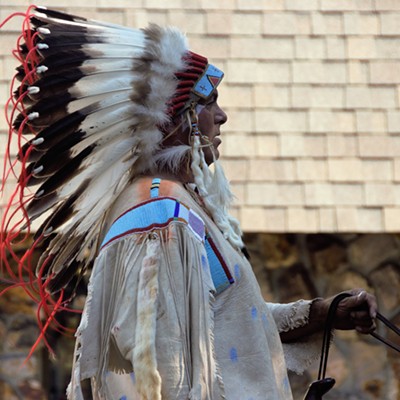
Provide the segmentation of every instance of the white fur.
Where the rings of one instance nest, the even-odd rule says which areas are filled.
[[[158,277],[159,261],[157,252],[158,246],[157,242],[150,239],[147,245],[147,253],[142,265],[139,278],[139,289],[137,301],[137,322],[135,335],[136,339],[132,363],[136,378],[136,388],[142,400],[161,400],[161,378],[157,368],[156,349],[155,345],[156,327],[156,321],[158,294]]]

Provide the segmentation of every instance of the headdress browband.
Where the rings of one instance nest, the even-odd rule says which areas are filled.
[[[213,93],[222,80],[224,75],[223,72],[213,65],[208,63],[208,59],[188,50],[188,53],[184,55],[183,59],[186,65],[185,71],[176,73],[175,75],[178,80],[178,87],[175,94],[172,99],[168,101],[169,108],[168,113],[172,116],[178,114],[188,107],[191,100],[199,101],[208,99]]]

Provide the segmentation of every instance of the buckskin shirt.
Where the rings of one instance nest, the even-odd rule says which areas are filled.
[[[288,304],[265,303],[251,267],[244,255],[229,244],[189,188],[175,182],[157,179],[141,178],[132,184],[109,213],[104,236],[90,281],[88,296],[77,337],[72,380],[68,390],[70,400],[82,400],[81,380],[91,379],[94,399],[146,400],[215,400],[219,399],[238,400],[292,399],[286,368],[302,372],[318,354],[320,347],[319,337],[312,337],[303,342],[281,344],[279,333],[307,324],[311,301],[302,300]]]

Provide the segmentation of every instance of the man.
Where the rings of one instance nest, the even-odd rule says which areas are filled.
[[[38,266],[38,277],[31,290],[39,292],[48,318],[43,330],[54,321],[57,310],[65,308],[72,297],[71,288],[93,262],[87,300],[77,335],[71,383],[68,393],[70,399],[84,399],[80,381],[91,378],[94,399],[291,399],[291,392],[286,371],[288,367],[300,373],[319,354],[321,333],[331,299],[300,300],[290,304],[265,304],[247,258],[238,222],[227,213],[232,196],[218,159],[221,128],[228,118],[217,102],[217,88],[223,77],[222,71],[208,63],[206,58],[189,51],[185,37],[176,29],[153,26],[137,30],[99,23],[49,10],[39,9],[30,18],[33,30],[27,32],[21,52],[23,62],[18,75],[21,82],[16,108],[23,109],[14,122],[14,135],[21,139],[27,132],[36,135],[18,152],[23,170],[18,184],[25,225],[47,213],[47,217],[38,230],[33,248],[39,244],[46,249]],[[336,316],[336,328],[373,331],[376,306],[375,298],[361,290],[355,290],[341,303]],[[34,184],[40,185],[32,198],[24,199],[25,188]],[[31,249],[20,260],[21,268],[29,268]]]

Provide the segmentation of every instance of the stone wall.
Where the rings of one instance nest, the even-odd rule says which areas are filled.
[[[288,302],[303,298],[326,297],[351,288],[362,287],[374,293],[377,297],[380,311],[396,324],[400,326],[400,236],[387,234],[343,234],[339,235],[271,234],[247,234],[245,238],[251,255],[251,261],[265,298],[269,301]],[[73,339],[54,334],[49,340],[57,354],[57,360],[50,359],[45,349],[39,350],[22,369],[21,364],[38,334],[31,302],[18,292],[11,296],[0,298],[0,334],[3,339],[0,354],[0,399],[9,400],[58,400],[65,399],[65,388],[68,383],[72,359]],[[329,358],[328,375],[335,377],[338,383],[326,399],[355,400],[400,400],[400,363],[398,354],[382,345],[370,336],[364,336],[352,331],[337,331]],[[317,377],[317,362],[306,373],[300,376],[291,373],[290,378],[296,400],[301,400],[309,383]],[[63,323],[73,327],[77,320],[64,318]],[[385,336],[386,331],[380,326],[379,332]],[[400,346],[400,340],[389,335],[390,339],[395,340]]]
[[[42,386],[42,379],[40,357],[36,356],[32,357],[27,363],[23,364],[26,357],[29,351],[39,333],[37,327],[35,315],[35,310],[32,303],[22,290],[18,290],[6,296],[0,297],[0,335],[1,339],[0,352],[0,399],[7,400],[15,399],[22,400],[38,400],[45,399],[45,393]]]

